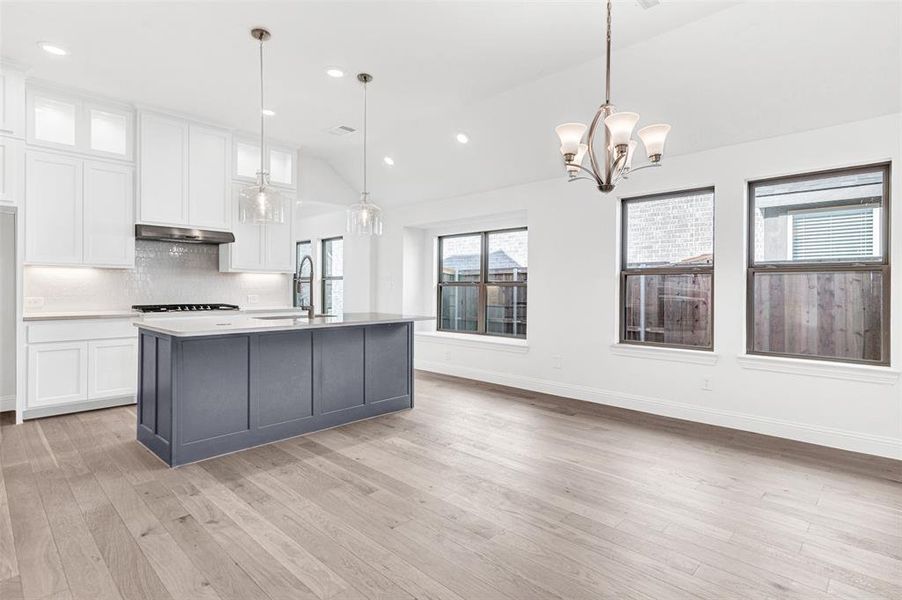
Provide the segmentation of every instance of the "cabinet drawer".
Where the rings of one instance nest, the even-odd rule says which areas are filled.
[[[127,338],[137,339],[137,330],[132,323],[132,319],[96,319],[45,321],[28,323],[26,329],[26,341],[30,344],[36,343]]]

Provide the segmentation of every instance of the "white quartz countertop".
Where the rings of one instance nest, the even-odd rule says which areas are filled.
[[[309,319],[304,316],[288,314],[284,315],[256,315],[239,312],[232,312],[194,318],[186,317],[167,319],[145,319],[134,322],[135,326],[151,331],[176,337],[197,337],[201,336],[328,328],[429,320],[434,318],[381,313],[346,313],[334,316],[320,316]]]

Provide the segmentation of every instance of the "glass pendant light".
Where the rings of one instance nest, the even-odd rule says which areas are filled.
[[[367,189],[367,85],[373,78],[370,74],[360,73],[357,77],[359,81],[363,83],[364,93],[363,140],[363,189],[360,202],[349,207],[347,214],[347,232],[363,235],[382,235],[383,224],[382,217],[382,209],[369,201],[369,193]]]
[[[258,224],[281,223],[285,222],[285,201],[281,193],[270,185],[269,173],[265,169],[264,111],[263,58],[263,45],[271,36],[270,32],[261,28],[256,28],[251,31],[252,38],[259,40],[260,81],[260,168],[256,175],[256,182],[241,189],[239,195],[239,221],[243,223],[253,223]]]

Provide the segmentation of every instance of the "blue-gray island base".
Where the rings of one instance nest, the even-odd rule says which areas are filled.
[[[246,322],[239,326],[207,334],[186,320],[182,332],[178,324],[161,327],[139,322],[139,366],[137,440],[172,467],[231,452],[413,407],[413,320],[379,314],[356,320],[347,314],[337,322],[297,320],[295,326],[263,327],[258,331],[249,331]]]

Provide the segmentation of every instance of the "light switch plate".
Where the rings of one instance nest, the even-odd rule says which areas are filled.
[[[247,301],[249,305],[257,304],[259,301],[259,296],[255,294],[251,294],[247,295]]]

